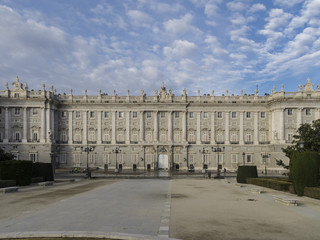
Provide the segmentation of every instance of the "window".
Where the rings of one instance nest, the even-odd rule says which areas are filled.
[[[2,108],[0,106],[0,114],[2,114]]]
[[[67,136],[66,131],[62,131],[60,136],[60,140],[63,142],[67,141]]]
[[[20,114],[20,108],[15,108],[15,114],[18,115]]]
[[[287,111],[288,115],[292,115],[292,109],[287,109]]]
[[[19,93],[15,93],[14,96],[15,98],[19,98]]]
[[[160,114],[161,118],[165,118],[165,112],[161,112]]]
[[[37,162],[37,154],[35,153],[31,153],[29,156],[30,161],[33,161],[34,163]]]
[[[236,118],[236,112],[232,112],[231,116],[232,114],[232,118]]]
[[[37,108],[33,108],[33,115],[37,115],[38,113],[38,109]]]
[[[222,112],[218,112],[217,115],[218,113],[218,118],[222,118]]]
[[[175,118],[179,118],[179,112],[175,112]]]
[[[203,112],[203,118],[208,118],[208,112]]]
[[[76,118],[80,118],[81,116],[80,112],[78,110],[76,113]]]
[[[311,115],[311,110],[310,109],[306,109],[306,115]]]
[[[247,156],[246,154],[246,162],[248,163],[252,163],[252,155],[248,154]]]
[[[15,140],[19,141],[20,139],[20,132],[16,132],[15,135]]]
[[[238,141],[238,138],[236,133],[232,133],[231,136],[231,142],[235,143],[236,142]]]
[[[61,117],[66,117],[67,115],[66,111],[62,111],[61,113]]]
[[[252,142],[252,137],[251,133],[247,133],[249,134],[246,134],[246,142],[248,142],[248,143]]]
[[[132,118],[137,118],[137,112],[132,112]]]
[[[151,118],[151,112],[147,112],[147,118]]]
[[[108,112],[104,112],[104,118],[109,118],[110,117],[110,113]]]
[[[95,116],[95,112],[91,111],[90,112],[90,118],[94,118]]]
[[[33,140],[38,140],[38,134],[39,133],[35,132],[33,134]]]
[[[123,112],[118,112],[118,114],[119,118],[123,118],[124,114]]]
[[[189,112],[189,118],[194,118],[194,112]]]
[[[260,115],[261,118],[265,118],[265,112],[261,112]]]
[[[188,136],[188,140],[191,142],[195,142],[195,135],[193,131],[191,132],[190,132]]]
[[[238,157],[237,159],[238,155],[236,154],[231,154],[231,163],[237,163],[238,161]]]
[[[251,118],[251,112],[246,112],[246,118]]]

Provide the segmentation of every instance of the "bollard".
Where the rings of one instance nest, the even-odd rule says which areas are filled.
[[[208,177],[210,180],[211,176],[211,171],[208,171]]]

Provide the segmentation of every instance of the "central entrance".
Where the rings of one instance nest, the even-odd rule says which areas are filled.
[[[159,169],[168,170],[169,166],[168,155],[164,154],[160,154],[159,157],[159,162],[158,167]]]

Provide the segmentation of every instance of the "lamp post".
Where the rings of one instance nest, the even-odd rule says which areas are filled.
[[[245,165],[245,152],[242,153],[243,159],[243,165]]]
[[[224,146],[221,148],[218,143],[217,147],[213,148],[215,147],[211,147],[212,151],[217,153],[218,158],[217,159],[217,178],[220,178],[220,170],[222,167],[222,165],[220,165],[220,153],[223,152],[224,152],[225,148]]]
[[[263,159],[263,161],[265,168],[265,172],[264,170],[266,176],[267,174],[267,165],[266,167],[267,163],[267,158],[269,158],[270,154],[267,154],[266,151],[263,155],[262,153],[261,155]]]
[[[300,151],[302,151],[304,147],[304,141],[302,139],[299,144]]]
[[[115,171],[117,174],[119,172],[117,158],[117,154],[121,152],[122,151],[118,148],[120,147],[115,147],[117,148],[111,151],[114,153],[115,153],[116,159],[115,158],[116,162],[116,166]]]
[[[89,152],[90,152],[94,151],[95,147],[89,147],[88,145],[85,147],[81,147],[81,150],[84,152],[86,152],[86,174],[88,178],[91,178],[91,172],[89,168],[89,164],[88,159]]]

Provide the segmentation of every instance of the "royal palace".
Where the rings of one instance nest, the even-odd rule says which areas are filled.
[[[242,90],[236,95],[227,93],[216,97],[213,90],[210,94],[200,94],[199,90],[197,96],[188,96],[186,90],[176,95],[162,84],[161,90],[156,90],[153,96],[147,96],[142,89],[140,96],[131,96],[128,89],[126,96],[118,96],[114,90],[112,94],[99,93],[94,96],[88,96],[86,89],[83,95],[73,95],[72,90],[67,94],[60,94],[52,87],[47,91],[44,84],[41,90],[30,90],[27,84],[22,84],[17,77],[10,88],[6,83],[5,89],[0,91],[0,146],[7,152],[11,152],[19,160],[28,160],[53,163],[58,168],[84,167],[109,169],[143,169],[152,171],[157,169],[184,170],[192,168],[196,171],[222,169],[233,171],[240,165],[256,165],[260,172],[282,170],[276,164],[276,159],[288,161],[281,149],[291,143],[298,127],[303,123],[309,123],[320,118],[320,86],[314,87],[309,78],[304,85],[299,85],[296,92],[285,92],[282,84],[280,91],[273,88],[270,94],[259,95],[258,89],[252,94],[244,94]]]

